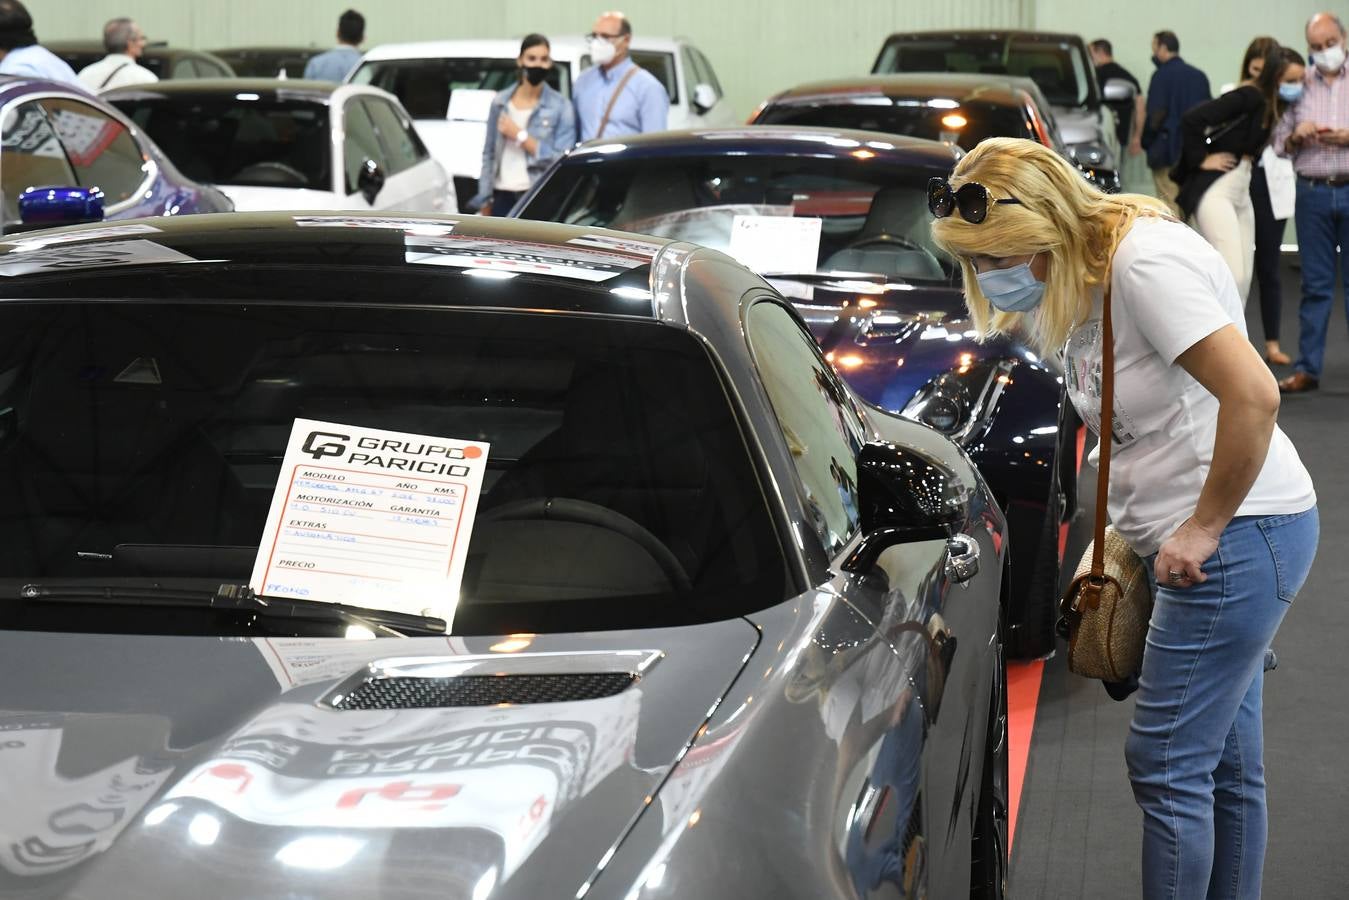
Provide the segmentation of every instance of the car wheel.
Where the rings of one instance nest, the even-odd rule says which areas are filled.
[[[1008,793],[1009,789],[1007,717],[1005,661],[1000,620],[992,681],[979,800],[972,831],[970,900],[1003,900],[1007,895],[1008,861]]]

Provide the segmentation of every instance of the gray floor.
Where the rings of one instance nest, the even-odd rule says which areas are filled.
[[[1316,564],[1275,641],[1281,664],[1267,679],[1265,694],[1266,753],[1270,832],[1263,896],[1272,900],[1326,900],[1349,897],[1349,606],[1346,602],[1349,562],[1344,539],[1349,533],[1349,453],[1349,347],[1342,305],[1337,300],[1321,391],[1284,399],[1280,420],[1311,472],[1318,491],[1322,533]],[[1133,704],[1111,702],[1099,684],[1069,675],[1060,656],[1047,662],[1014,845],[1011,896],[1017,900],[1134,900],[1138,898],[1141,819],[1127,783],[1122,751]],[[1283,347],[1296,357],[1298,272],[1291,268],[1284,275]],[[1088,509],[1075,521],[1067,558],[1077,560],[1090,528]],[[1256,301],[1248,311],[1250,332],[1259,342],[1262,338]],[[1083,499],[1090,500],[1095,470],[1087,468],[1083,482]]]

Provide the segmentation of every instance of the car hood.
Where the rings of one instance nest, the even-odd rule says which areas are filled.
[[[418,134],[426,145],[428,150],[450,175],[477,179],[480,175],[487,128],[486,123],[481,121],[434,119],[417,119],[415,123]]]
[[[302,188],[295,188],[231,185],[217,185],[218,189],[232,201],[237,212],[257,212],[299,210],[337,210],[349,208],[350,204],[345,199],[331,192]]]
[[[255,897],[514,898],[575,895],[648,804],[754,650],[759,632],[738,619],[699,626],[597,634],[371,640],[214,638],[0,632],[4,676],[0,705],[0,894],[33,897],[174,897],[200,895]],[[646,661],[633,686],[593,699],[436,708],[334,709],[351,685],[391,658],[404,671],[515,673],[587,673],[616,661]],[[384,696],[407,702],[397,689]]]
[[[913,284],[889,287],[879,292],[850,290],[837,286],[813,286],[806,297],[797,292],[793,302],[837,370],[864,399],[891,412],[899,412],[922,386],[938,375],[984,359],[1023,358],[1038,360],[1023,343],[1003,336],[980,341],[966,309],[961,291],[953,286]]]
[[[1098,113],[1094,110],[1078,106],[1057,106],[1053,107],[1056,123],[1063,141],[1069,145],[1088,142],[1103,143],[1101,131],[1101,119]]]

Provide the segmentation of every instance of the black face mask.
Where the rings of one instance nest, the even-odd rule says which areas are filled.
[[[534,66],[524,66],[523,70],[525,78],[530,85],[536,86],[544,82],[550,69],[548,67]]]
[[[1155,55],[1150,58],[1152,63],[1155,67],[1159,67],[1163,64],[1158,56]]]

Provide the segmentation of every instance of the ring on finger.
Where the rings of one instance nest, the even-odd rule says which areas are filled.
[[[1173,570],[1168,570],[1168,578],[1170,582],[1175,583],[1182,581],[1185,577],[1184,573]]]

